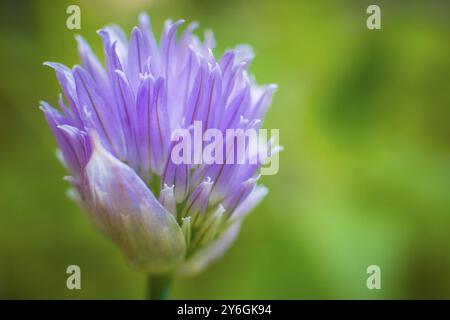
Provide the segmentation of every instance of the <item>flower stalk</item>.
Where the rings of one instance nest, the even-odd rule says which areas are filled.
[[[153,300],[168,300],[170,299],[173,280],[173,276],[170,274],[150,274],[148,277],[148,299]]]

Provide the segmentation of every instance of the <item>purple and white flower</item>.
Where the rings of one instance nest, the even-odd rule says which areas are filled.
[[[215,42],[211,32],[206,33],[204,42],[193,34],[196,24],[192,22],[178,39],[176,33],[183,21],[167,21],[159,43],[155,40],[148,15],[140,14],[139,25],[133,29],[129,41],[120,27],[110,25],[98,31],[104,45],[106,69],[99,61],[83,37],[77,37],[81,65],[71,69],[59,63],[44,63],[55,70],[62,92],[59,99],[60,111],[42,101],[41,107],[61,152],[61,158],[70,175],[67,179],[73,187],[73,195],[89,214],[95,225],[119,246],[133,266],[149,272],[175,272],[189,274],[200,270],[224,252],[235,239],[243,218],[266,196],[267,188],[257,184],[260,164],[204,164],[174,163],[170,156],[174,144],[171,137],[174,130],[191,127],[195,121],[201,121],[204,129],[259,128],[271,101],[275,85],[257,86],[246,70],[254,55],[248,46],[241,46],[225,52],[217,61],[213,53]]]

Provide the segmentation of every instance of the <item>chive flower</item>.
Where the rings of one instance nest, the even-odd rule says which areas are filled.
[[[132,266],[152,274],[165,273],[191,274],[199,271],[224,253],[237,236],[242,220],[267,195],[267,188],[258,184],[258,176],[264,157],[255,162],[246,164],[175,162],[171,154],[176,145],[172,135],[178,128],[191,131],[196,122],[202,123],[202,133],[213,127],[223,133],[228,129],[258,129],[270,104],[275,85],[258,86],[246,70],[253,57],[251,47],[242,45],[227,51],[217,60],[213,53],[215,42],[211,32],[206,32],[204,42],[193,34],[197,23],[190,23],[179,38],[176,33],[183,21],[166,21],[159,43],[155,38],[147,15],[141,13],[138,26],[134,27],[128,40],[122,29],[116,26],[108,26],[98,31],[103,43],[106,68],[97,58],[88,44],[81,36],[76,36],[81,63],[71,69],[60,63],[48,62],[44,64],[54,69],[61,88],[57,109],[42,101],[41,108],[59,147],[61,159],[69,174],[66,179],[72,186],[70,194],[84,208],[95,225],[119,246]],[[225,146],[223,158],[229,154]]]

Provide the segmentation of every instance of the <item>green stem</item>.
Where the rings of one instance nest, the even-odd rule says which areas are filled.
[[[149,287],[148,292],[148,298],[151,300],[166,300],[170,299],[171,288],[172,282],[172,275],[168,274],[150,274],[148,278],[148,283]]]

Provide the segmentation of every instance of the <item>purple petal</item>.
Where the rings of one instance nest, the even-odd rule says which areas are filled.
[[[76,38],[78,45],[78,50],[82,63],[83,68],[89,73],[96,83],[101,89],[101,93],[110,93],[110,89],[106,73],[103,67],[89,45],[84,38],[77,34]],[[105,98],[105,96],[102,97]]]
[[[157,54],[157,44],[152,31],[151,26],[150,20],[149,16],[145,13],[141,13],[139,16],[139,21],[140,29],[142,33],[143,37],[144,42],[145,41],[146,45],[149,49],[149,56],[153,56]]]
[[[245,108],[249,105],[250,101],[250,87],[251,86],[247,85],[236,95],[229,105],[225,111],[225,115],[221,121],[221,130],[225,130],[229,128],[236,128],[239,121],[240,116],[244,113]]]
[[[268,189],[264,186],[256,186],[253,190],[242,203],[240,203],[238,207],[234,210],[231,217],[231,221],[242,221],[246,216],[249,213],[261,202],[268,193]]]
[[[121,70],[116,70],[115,74],[117,78],[118,89],[116,97],[119,108],[119,115],[121,126],[126,143],[127,153],[126,151],[128,161],[133,168],[138,168],[139,160],[138,147],[136,137],[138,128],[135,125],[137,117],[136,110],[136,99],[126,76]]]
[[[186,106],[184,118],[185,118],[185,125],[188,126],[192,124],[196,120],[202,120],[201,111],[203,100],[204,93],[203,92],[203,87],[205,83],[207,75],[206,74],[206,67],[203,65],[198,69],[193,85],[192,89],[189,95],[188,105]]]
[[[190,164],[186,163],[175,164],[170,156],[169,157],[167,163],[162,176],[162,184],[170,185],[174,185],[174,193],[177,204],[183,202],[187,196],[189,190],[190,182]],[[177,142],[173,142],[169,152],[172,153],[173,148]]]
[[[209,177],[207,177],[191,194],[188,199],[183,213],[188,214],[192,217],[195,217],[198,213],[203,214],[208,210],[209,197],[213,183]]]
[[[152,77],[147,77],[143,79],[139,87],[137,95],[136,109],[137,121],[137,135],[136,140],[138,143],[138,150],[140,162],[140,168],[144,171],[148,177],[150,173],[150,138],[149,134],[150,118],[150,111],[151,105],[153,98],[154,82]]]
[[[127,72],[129,80],[131,85],[136,91],[140,81],[140,74],[144,72],[147,60],[150,55],[149,49],[144,41],[143,36],[139,28],[135,27],[132,32],[128,52],[128,68]]]
[[[172,23],[168,20],[163,31],[161,38],[161,43],[160,47],[161,52],[161,56],[163,60],[165,73],[165,77],[167,80],[169,75],[173,69],[177,64],[175,53],[176,47],[176,32],[179,26],[184,23],[184,20],[179,20],[174,23]]]
[[[256,92],[251,94],[255,96],[256,102],[249,112],[245,116],[250,118],[263,119],[272,101],[273,93],[277,90],[277,85],[273,84],[271,85],[267,85],[263,90],[262,88],[262,93]],[[255,91],[260,91],[259,89]]]
[[[241,183],[238,187],[233,190],[232,194],[223,201],[223,205],[227,211],[231,214],[239,205],[245,201],[245,200],[253,190],[256,184],[257,179],[251,178]]]
[[[159,200],[162,205],[171,213],[176,217],[177,211],[176,207],[176,203],[174,193],[174,185],[170,186],[170,187],[165,184],[164,185],[162,191],[161,189]]]
[[[159,175],[163,174],[164,167],[167,161],[170,137],[171,133],[170,130],[169,117],[167,105],[167,94],[164,80],[160,78],[155,81],[154,91],[150,107],[150,113],[149,117],[150,121],[149,125],[150,145],[150,164],[154,172]]]
[[[85,133],[70,125],[70,124],[60,113],[60,112],[53,108],[45,102],[41,102],[41,109],[44,113],[47,121],[62,153],[64,162],[73,176],[78,179],[82,176],[82,172],[90,155],[90,151],[89,142]]]
[[[58,63],[49,62],[45,62],[44,65],[48,66],[54,69],[56,73],[58,81],[62,89],[64,95],[69,104],[70,108],[73,113],[74,117],[76,121],[74,124],[79,128],[83,128],[83,123],[81,115],[81,111],[79,108],[77,97],[75,82],[73,76],[72,71],[68,68],[62,64]]]

